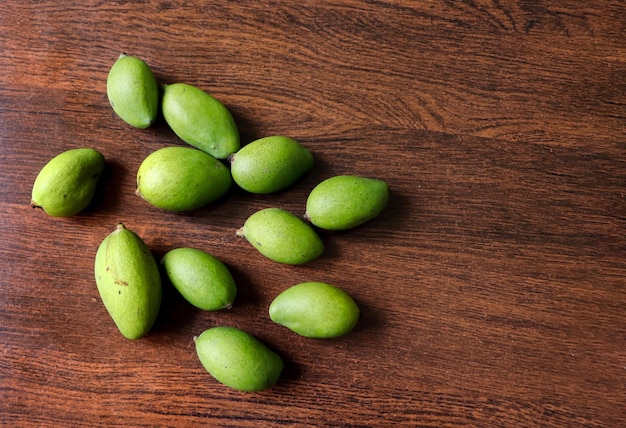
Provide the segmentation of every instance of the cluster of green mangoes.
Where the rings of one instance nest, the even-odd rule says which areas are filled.
[[[173,146],[156,150],[144,159],[137,171],[137,194],[153,206],[164,210],[185,211],[200,208],[223,196],[234,183],[250,193],[267,194],[286,189],[313,167],[313,157],[309,150],[293,139],[282,136],[264,137],[240,147],[238,130],[228,108],[204,91],[191,85],[176,83],[160,87],[148,65],[138,58],[122,54],[113,65],[107,78],[107,95],[116,114],[132,127],[145,128],[153,124],[160,108],[164,118],[175,134],[192,147]],[[105,307],[122,335],[129,339],[141,338],[152,328],[161,306],[163,279],[167,279],[190,304],[202,310],[213,311],[231,307],[237,294],[236,284],[226,265],[215,256],[195,248],[176,248],[166,253],[158,264],[143,239],[120,223],[101,243],[95,256],[94,271],[97,288]],[[359,176],[342,175],[323,180],[309,193],[303,218],[285,210],[271,207],[253,213],[237,232],[264,256],[275,262],[296,265],[312,261],[322,254],[324,245],[315,228],[337,231],[353,228],[378,216],[388,202],[389,191],[385,181]],[[276,384],[284,365],[281,357],[250,334],[233,327],[222,326],[208,329],[194,339],[199,360],[208,372],[220,382],[238,390],[257,391]],[[302,336],[310,338],[335,338],[346,334],[354,328],[360,315],[358,306],[349,294],[334,285],[311,281],[291,286],[274,298],[269,307],[270,319]],[[90,147],[66,151],[53,158],[42,168],[33,185],[31,206],[42,208],[50,216],[72,216],[84,210],[92,200],[105,162],[104,156]]]

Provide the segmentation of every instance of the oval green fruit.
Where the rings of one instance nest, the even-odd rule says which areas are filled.
[[[266,208],[251,215],[237,232],[237,236],[243,236],[264,256],[274,261],[285,264],[296,265],[305,263],[313,260],[320,256],[323,251],[323,243],[311,226],[290,212],[277,208]]]
[[[159,86],[149,66],[142,60],[122,53],[110,69],[107,79],[107,94],[110,104],[117,115],[128,124],[138,128],[147,128],[153,124],[157,116],[159,105]]]
[[[95,193],[99,179],[104,169],[105,161],[102,154],[92,148],[79,148],[66,151],[52,158],[40,171],[33,184],[31,200],[31,206],[41,208],[49,215],[55,217],[69,217],[82,211],[89,205]]]
[[[270,318],[275,322],[303,336],[311,338],[335,338],[346,334],[354,328],[358,320],[360,312],[358,307],[350,295],[336,286],[321,282],[305,282],[293,286],[285,290],[274,299],[269,308]]]
[[[176,248],[166,253],[161,260],[161,264],[168,278],[172,284],[187,301],[198,308],[209,311],[222,309],[230,307],[236,296],[236,284],[230,272],[224,263],[214,256],[204,251],[193,248]]]
[[[96,283],[101,298],[109,314],[123,336],[129,339],[136,339],[145,335],[152,327],[157,317],[160,308],[162,293],[160,272],[157,263],[143,240],[135,233],[125,228],[123,224],[119,224],[114,232],[107,236],[100,245],[96,254],[94,268]]]
[[[222,103],[201,89],[191,85],[180,83],[164,85],[164,92],[162,102],[162,110],[165,120],[177,136],[187,143],[205,152],[218,159],[225,159],[231,154],[237,151],[240,147],[239,132],[231,113]]]
[[[313,157],[309,150],[293,139],[282,136],[271,136],[256,140],[246,145],[228,158],[231,163],[231,171],[234,181],[243,189],[251,193],[264,194],[280,191],[291,185],[306,172],[311,169],[313,162]]]
[[[310,193],[307,200],[305,217],[317,227],[328,230],[346,230],[362,224],[378,216],[387,204],[389,197],[389,190],[387,184],[381,180],[351,175],[343,175],[329,178],[318,184]]]
[[[256,338],[243,330],[227,326],[221,326],[207,329],[195,339],[196,351],[202,365],[213,377],[221,383],[237,390],[246,391],[260,391],[271,387],[276,384],[284,367],[281,357]]]
[[[154,152],[144,159],[137,172],[137,194],[154,206],[165,210],[176,211],[186,211],[202,207],[214,201],[225,194],[232,184],[232,179],[229,169],[221,162],[204,152],[190,147],[165,147]]]

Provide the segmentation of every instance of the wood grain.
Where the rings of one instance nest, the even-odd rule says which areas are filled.
[[[4,0],[0,5],[0,260],[0,425],[9,426],[543,426],[617,427],[625,425],[626,349],[626,44],[626,5],[619,1],[408,1],[404,0],[268,1],[34,1]],[[286,134],[305,144],[315,156],[315,168],[290,189],[273,195],[251,195],[237,189],[207,208],[179,214],[157,210],[135,196],[135,172],[145,156],[160,147],[182,144],[160,118],[155,127],[141,131],[126,126],[108,106],[105,83],[108,70],[121,51],[144,58],[162,83],[183,82],[197,85],[217,97],[233,112],[245,143],[267,135]],[[193,309],[169,287],[156,327],[142,340],[128,341],[117,332],[99,299],[93,277],[93,260],[98,244],[120,221],[143,237],[157,258],[174,247],[192,246],[214,253],[230,267],[238,285],[238,299],[231,310],[211,313]],[[321,179],[340,174],[359,174],[385,179],[391,188],[391,203],[379,218],[352,231],[321,233],[327,249],[322,258],[301,267],[270,263],[234,234],[248,216],[262,207],[278,206],[302,215],[308,193]],[[288,363],[278,386],[259,393],[238,393],[215,382],[197,362],[192,337],[208,327],[227,324],[244,328],[278,351]],[[333,282],[354,296],[363,313],[356,330],[342,338],[324,341],[301,338],[268,320],[267,307],[284,288],[307,279]],[[73,218],[55,219],[29,207],[31,185],[41,167],[55,154],[82,145],[102,151],[108,164],[101,188],[89,209]]]

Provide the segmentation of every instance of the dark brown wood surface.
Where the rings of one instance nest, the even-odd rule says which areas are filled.
[[[617,0],[499,1],[157,1],[1,1],[0,12],[0,424],[4,426],[473,426],[626,427],[626,3]],[[233,112],[245,143],[267,135],[288,134],[313,152],[316,166],[290,189],[273,195],[251,195],[234,188],[223,200],[193,212],[177,214],[154,209],[135,195],[135,173],[143,158],[160,147],[183,144],[161,119],[149,130],[132,129],[115,116],[106,99],[106,74],[121,51],[145,59],[161,83],[186,82],[200,87],[222,101]],[[92,266],[98,244],[120,221],[140,235],[158,258],[175,247],[192,246],[211,252],[230,266],[240,291],[232,310],[209,313],[194,309],[169,288],[156,326],[145,338],[130,342],[119,334],[99,299]],[[323,257],[302,267],[283,266],[265,259],[234,233],[260,207],[278,206],[302,215],[308,192],[321,180],[341,173],[383,178],[391,188],[391,203],[379,218],[354,230],[322,234],[326,249]],[[198,363],[192,337],[215,325],[235,325],[255,335],[281,354],[287,366],[277,386],[259,393],[240,393],[217,383]],[[363,312],[356,330],[341,338],[323,341],[302,338],[271,322],[266,311],[272,299],[286,287],[310,279],[336,284],[353,295]],[[75,147],[92,147],[102,152],[108,164],[102,187],[88,210],[72,218],[55,219],[29,207],[31,187],[40,168],[54,155]]]

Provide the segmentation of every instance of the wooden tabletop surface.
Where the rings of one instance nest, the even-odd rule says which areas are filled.
[[[0,8],[0,424],[4,426],[485,426],[606,427],[626,426],[626,3],[617,0],[499,1],[165,1],[1,1]],[[311,150],[315,167],[287,191],[255,196],[234,187],[221,201],[188,213],[165,212],[135,196],[135,171],[146,156],[160,147],[184,145],[161,119],[149,130],[132,129],[115,115],[106,97],[106,75],[121,51],[144,59],[161,83],[182,82],[198,86],[224,103],[234,115],[244,144],[268,135],[289,135]],[[147,336],[131,342],[120,335],[99,298],[92,269],[97,246],[121,222],[141,236],[158,259],[174,247],[197,247],[217,256],[231,269],[239,292],[232,309],[206,313],[187,304],[168,284],[157,323]],[[309,191],[321,180],[344,173],[384,179],[392,190],[389,205],[377,219],[347,232],[320,232],[326,248],[323,257],[301,266],[280,265],[265,258],[234,233],[250,214],[264,207],[281,207],[302,216]],[[200,365],[192,337],[216,325],[234,325],[254,335],[281,355],[287,364],[276,387],[261,392],[241,393],[216,382]],[[279,292],[296,283],[313,280],[332,283],[351,293],[362,311],[356,329],[344,337],[326,340],[303,338],[269,320],[268,305]],[[53,218],[29,206],[33,182],[41,167],[56,154],[76,147],[95,147],[108,163],[100,190],[89,209],[71,218]]]

